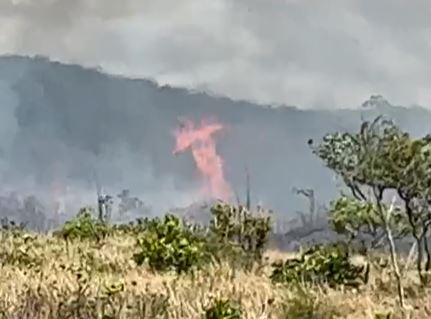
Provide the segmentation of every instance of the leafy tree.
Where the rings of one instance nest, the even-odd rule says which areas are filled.
[[[354,241],[369,242],[370,248],[376,248],[381,246],[384,240],[384,225],[378,213],[376,205],[367,201],[360,201],[354,197],[342,196],[331,203],[329,213],[329,221],[334,231],[347,237],[349,243]],[[390,227],[392,230],[394,239],[399,239],[405,237],[410,230],[406,216],[399,208],[395,208],[390,221]],[[388,209],[387,205],[383,205],[386,211]]]
[[[426,136],[419,139],[412,139],[405,133],[403,138],[394,143],[387,153],[388,165],[390,170],[393,174],[393,183],[399,197],[403,200],[406,215],[412,231],[412,235],[415,239],[418,253],[417,264],[417,270],[422,283],[426,283],[428,278],[423,272],[422,266],[424,254],[426,255],[425,271],[429,271],[431,267],[431,256],[428,242],[428,238],[431,222],[431,212],[430,208],[431,200],[431,136]]]
[[[384,194],[389,190],[397,190],[404,183],[400,178],[406,165],[402,156],[394,162],[390,160],[396,157],[396,153],[402,145],[409,144],[411,140],[407,134],[403,132],[391,121],[380,116],[371,122],[364,121],[358,133],[354,134],[347,132],[326,135],[318,146],[314,146],[312,141],[308,142],[315,154],[322,160],[327,167],[341,177],[353,196],[359,201],[371,202],[379,222],[382,226],[383,232],[390,249],[391,260],[398,286],[398,293],[401,305],[404,306],[403,291],[400,271],[398,265],[391,226],[391,219],[394,207],[394,198],[389,210],[384,204]],[[351,219],[357,216],[358,211],[353,209]],[[411,184],[408,189],[416,188],[416,184]]]

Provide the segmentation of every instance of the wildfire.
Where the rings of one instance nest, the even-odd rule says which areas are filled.
[[[224,128],[220,123],[205,123],[202,121],[200,126],[195,125],[192,121],[184,120],[179,128],[174,132],[176,139],[176,146],[173,153],[176,154],[190,149],[199,172],[204,179],[204,192],[213,198],[228,201],[231,197],[231,191],[229,186],[225,179],[223,171],[223,159],[217,154],[216,147],[213,135]]]

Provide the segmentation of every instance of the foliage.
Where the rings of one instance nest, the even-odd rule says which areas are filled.
[[[242,319],[242,312],[240,308],[235,304],[229,300],[225,300],[217,299],[210,307],[205,310],[205,319]]]
[[[427,257],[426,270],[431,269],[431,253],[426,239],[431,223],[431,213],[430,209],[431,199],[431,135],[416,139],[396,126],[393,122],[378,116],[373,122],[364,121],[358,133],[352,134],[345,132],[326,135],[320,144],[313,147],[313,153],[323,160],[326,166],[342,178],[356,199],[364,201],[374,202],[380,219],[385,226],[383,229],[391,250],[392,260],[395,261],[395,249],[392,238],[390,220],[386,220],[386,211],[383,206],[385,191],[394,190],[404,202],[404,213],[410,228],[410,234],[415,238],[418,250],[417,267],[419,276],[423,283],[425,277],[422,273],[422,259],[424,251]],[[370,190],[371,196],[365,193],[364,186]],[[398,269],[395,273],[399,279]],[[394,264],[394,269],[398,268]]]
[[[354,196],[362,199],[366,199],[365,195],[358,186],[358,184],[374,187],[394,188],[400,180],[399,176],[403,171],[394,170],[394,163],[389,160],[393,158],[398,151],[400,145],[406,142],[409,138],[408,134],[401,131],[393,122],[382,117],[377,117],[374,121],[370,122],[364,121],[358,133],[353,134],[346,132],[338,132],[331,134],[327,134],[319,145],[313,148],[313,153],[317,155],[325,164],[329,168],[342,177],[348,187],[350,187]]]
[[[215,302],[207,303],[208,295],[214,294],[222,297],[220,304],[229,297],[231,307],[241,310],[241,316],[249,318],[318,318],[322,319],[371,316],[378,311],[390,312],[393,318],[398,318],[398,309],[393,306],[393,285],[389,280],[386,270],[376,267],[376,279],[384,278],[384,285],[377,282],[364,289],[348,291],[339,286],[334,290],[325,287],[306,286],[296,281],[287,285],[273,285],[264,274],[251,274],[222,265],[214,265],[205,270],[180,278],[174,274],[150,273],[130,261],[134,248],[136,236],[131,233],[115,235],[101,245],[79,240],[69,242],[46,235],[37,236],[26,234],[15,237],[3,231],[0,235],[0,257],[2,264],[0,287],[0,317],[15,318],[187,318],[205,317],[207,313],[227,317],[233,313]],[[413,306],[412,317],[427,317],[426,302],[430,295],[428,289],[421,289],[414,280],[407,279],[406,298]]]
[[[263,253],[268,243],[271,227],[271,220],[269,215],[265,212],[260,215],[254,215],[242,205],[238,207],[223,203],[217,203],[211,210],[213,217],[210,227],[210,231],[214,237],[215,241],[226,246],[230,246],[239,248],[246,255],[250,257],[254,260],[261,261]]]
[[[86,239],[95,240],[99,241],[109,235],[110,231],[109,226],[95,218],[95,214],[92,208],[82,208],[79,212],[76,217],[71,220],[67,221],[64,225],[59,231],[55,232],[55,235],[60,237],[66,240],[74,240],[78,239],[81,240]]]
[[[342,285],[349,286],[356,286],[367,281],[367,266],[361,266],[355,265],[350,262],[348,249],[345,245],[337,244],[325,245],[315,245],[304,252],[297,258],[290,258],[285,261],[279,261],[272,264],[273,270],[270,278],[275,283],[297,283],[306,282],[319,284],[326,283],[332,286]],[[365,277],[363,275],[365,269]]]
[[[140,252],[135,255],[135,261],[139,263],[147,262],[155,270],[175,270],[179,272],[186,272],[195,266],[199,266],[210,261],[227,261],[238,267],[250,267],[257,261],[261,261],[269,238],[270,230],[270,216],[254,216],[242,206],[238,207],[223,203],[219,203],[212,208],[213,217],[209,228],[186,224],[182,219],[169,214],[162,219],[157,218],[151,219],[147,218],[138,222],[135,226],[129,225],[128,231],[132,231],[140,237],[139,242]]]
[[[329,221],[331,225],[336,232],[347,236],[350,241],[360,238],[364,240],[366,236],[371,237],[371,247],[374,248],[379,246],[384,238],[384,224],[378,211],[376,204],[366,201],[361,201],[355,198],[346,196],[342,196],[331,203],[329,213]],[[392,217],[390,221],[390,226],[394,234],[394,238],[403,238],[410,230],[406,215],[398,208],[392,213]],[[388,209],[385,205],[384,210]]]
[[[205,239],[195,233],[178,217],[168,214],[162,219],[157,218],[147,221],[144,231],[138,240],[138,246],[140,251],[134,255],[134,259],[138,265],[147,262],[151,269],[161,271],[174,270],[179,273],[187,272],[193,268],[202,264],[207,258],[205,250]]]

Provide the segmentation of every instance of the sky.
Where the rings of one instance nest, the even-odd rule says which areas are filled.
[[[333,0],[317,1],[305,0],[122,0],[0,0],[0,54],[16,53],[30,55],[41,54],[56,60],[93,67],[98,66],[110,73],[133,77],[151,78],[162,84],[185,87],[256,102],[280,105],[294,105],[301,108],[341,108],[358,106],[372,94],[381,94],[393,104],[431,106],[431,25],[431,0],[381,0],[377,1]]]

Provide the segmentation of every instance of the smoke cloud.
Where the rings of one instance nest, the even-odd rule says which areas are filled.
[[[430,106],[431,67],[428,61],[431,51],[429,38],[431,3],[425,0],[412,0],[407,7],[404,1],[383,0],[378,2],[332,0],[321,2],[290,0],[283,1],[275,0],[184,0],[180,1],[156,0],[141,1],[137,0],[111,1],[99,0],[5,0],[0,2],[0,52],[46,55],[59,60],[101,67],[115,74],[153,78],[161,83],[203,89],[232,97],[267,103],[294,105],[304,108],[325,108],[356,107],[370,94],[381,94],[397,104],[407,105],[416,104]]]
[[[75,204],[73,212],[84,203],[95,201],[97,184],[113,195],[125,188],[131,188],[134,194],[151,203],[157,212],[200,199],[194,163],[189,152],[174,158],[175,138],[169,133],[177,126],[178,115],[193,116],[196,121],[214,114],[227,128],[217,146],[226,161],[227,180],[236,191],[242,192],[246,167],[250,169],[253,191],[263,203],[280,209],[293,202],[285,198],[293,186],[315,188],[317,193],[327,200],[333,193],[327,182],[330,177],[317,163],[304,144],[307,139],[320,137],[329,130],[351,128],[360,120],[358,114],[341,111],[336,115],[320,110],[359,106],[370,94],[381,94],[394,104],[430,106],[431,65],[427,62],[431,52],[429,37],[431,2],[423,0],[411,0],[408,6],[401,0],[383,0],[376,2],[332,0],[317,2],[297,0],[180,0],[129,0],[117,1],[95,0],[4,0],[0,2],[0,54],[44,55],[56,60],[88,66],[98,66],[115,75],[153,79],[158,82],[255,102],[318,109],[307,113],[296,110],[290,112],[266,111],[252,103],[209,98],[204,94],[191,97],[179,89],[160,90],[153,82],[110,77],[76,67],[18,58],[0,58],[0,193],[15,189],[49,199],[59,194]],[[398,113],[406,127],[426,132],[430,116],[417,108],[414,113]]]

